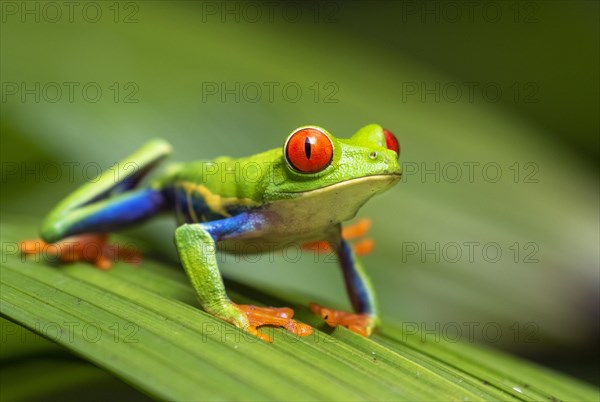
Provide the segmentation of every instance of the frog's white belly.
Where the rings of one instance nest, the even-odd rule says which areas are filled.
[[[264,221],[263,229],[233,239],[229,239],[219,243],[219,248],[231,251],[243,249],[250,249],[261,251],[277,248],[285,247],[291,244],[302,244],[313,241],[323,240],[336,230],[337,224],[353,218],[363,204],[376,194],[386,190],[395,184],[399,179],[401,175],[378,175],[349,180],[309,192],[303,193],[297,197],[274,202],[266,205],[258,212]],[[254,247],[239,247],[249,245]]]

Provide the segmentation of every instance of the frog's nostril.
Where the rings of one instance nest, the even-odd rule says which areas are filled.
[[[375,159],[378,157],[378,153],[379,152],[374,151],[370,152],[368,156],[369,156],[369,158],[374,160]]]

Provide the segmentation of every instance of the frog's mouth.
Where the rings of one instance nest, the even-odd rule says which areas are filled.
[[[352,219],[361,207],[373,196],[390,188],[402,178],[400,173],[373,175],[350,179],[316,189],[303,192],[287,192],[288,197],[272,203],[268,208],[275,212],[280,222],[286,222],[289,227],[293,227],[298,233],[307,233],[315,231],[315,228],[325,228],[337,223]]]
[[[322,194],[334,192],[335,193],[349,193],[346,195],[359,195],[364,194],[368,196],[367,199],[376,194],[385,191],[397,183],[402,178],[402,173],[390,173],[388,174],[378,174],[354,178],[335,183],[312,190],[301,191],[297,192],[286,192],[282,194],[305,196],[318,196]]]

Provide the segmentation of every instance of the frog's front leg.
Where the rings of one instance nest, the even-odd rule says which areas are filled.
[[[379,316],[377,304],[373,287],[362,265],[356,256],[351,246],[339,233],[336,236],[327,242],[336,253],[343,272],[346,288],[352,304],[355,313],[352,313],[326,308],[316,304],[310,304],[311,311],[316,314],[320,314],[326,323],[333,327],[341,325],[351,330],[364,336],[370,336],[375,326],[379,324]]]
[[[264,325],[269,325],[282,327],[299,336],[306,336],[312,334],[312,327],[305,324],[299,323],[292,319],[293,311],[287,308],[260,307],[234,304],[228,297],[216,261],[216,242],[233,238],[247,232],[259,230],[262,224],[260,216],[244,213],[234,217],[205,223],[184,224],[177,229],[175,235],[175,241],[182,264],[195,290],[203,309],[212,315],[230,323],[270,343],[272,341],[268,336],[259,332],[257,328]]]

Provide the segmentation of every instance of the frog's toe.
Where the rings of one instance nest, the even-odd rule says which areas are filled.
[[[22,254],[27,255],[31,255],[56,256],[61,262],[66,263],[80,261],[92,263],[98,268],[103,270],[107,270],[111,268],[112,262],[118,260],[133,263],[138,263],[141,259],[141,255],[131,248],[116,246],[107,244],[107,234],[85,234],[67,238],[55,243],[47,243],[41,239],[20,241],[19,248]]]
[[[352,247],[356,255],[364,256],[369,254],[373,251],[374,247],[374,241],[371,239],[365,239],[357,243],[352,244]]]
[[[354,332],[366,337],[370,336],[373,331],[375,324],[375,318],[367,314],[357,314],[336,310],[326,308],[314,303],[310,303],[310,309],[314,314],[321,315],[323,319],[329,326],[334,327],[340,325],[345,327]]]
[[[354,223],[346,226],[342,228],[342,237],[346,240],[350,240],[358,238],[366,235],[369,230],[371,226],[371,220],[366,218],[362,218]]]
[[[251,305],[237,305],[238,308],[247,316],[251,334],[257,328],[261,326],[268,325],[285,328],[289,331],[298,336],[307,336],[312,333],[312,329],[309,325],[298,322],[292,318],[294,314],[293,309],[284,307],[280,308],[270,307],[259,307]],[[270,342],[270,338],[268,336],[257,331],[259,337]]]

